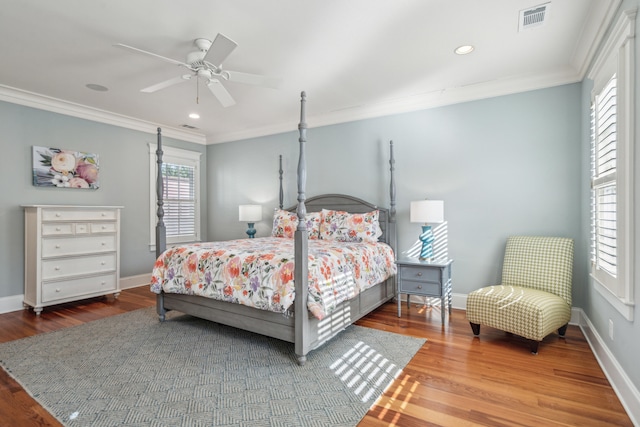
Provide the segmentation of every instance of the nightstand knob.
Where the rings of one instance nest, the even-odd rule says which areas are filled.
[[[418,272],[417,275],[418,276],[422,276],[422,272]]]
[[[56,293],[57,291],[57,293],[61,291],[61,289],[60,288],[56,288],[55,291]]]
[[[58,249],[61,247],[58,243],[56,246],[55,244],[55,248]]]
[[[60,269],[59,265],[58,267],[57,265],[54,269],[55,271],[59,271]]]
[[[418,285],[420,286],[417,286],[417,289],[422,289],[422,285]]]
[[[56,227],[56,231],[61,231],[61,228],[60,227]]]

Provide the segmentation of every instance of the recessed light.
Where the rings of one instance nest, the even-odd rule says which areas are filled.
[[[86,87],[92,90],[96,91],[105,92],[109,90],[107,87],[97,84],[87,84]]]
[[[189,116],[189,118],[195,119],[199,119],[200,117],[200,115],[196,113],[190,113]]]
[[[474,46],[470,45],[464,45],[457,47],[454,51],[456,54],[461,55],[465,55],[471,53],[473,50],[474,52]]]

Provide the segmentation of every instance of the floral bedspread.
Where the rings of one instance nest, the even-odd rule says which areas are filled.
[[[162,292],[196,295],[245,305],[275,312],[286,312],[292,305],[295,297],[294,276],[294,239],[266,237],[261,238],[191,244],[167,249],[155,262],[151,280],[151,290],[156,293]],[[308,308],[315,317],[322,319],[340,303],[395,274],[396,270],[392,248],[386,244],[369,242],[356,243],[321,240],[309,240],[308,270],[309,286]]]

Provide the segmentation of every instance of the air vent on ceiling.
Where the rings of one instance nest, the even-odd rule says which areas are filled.
[[[198,129],[197,127],[187,124],[182,124],[181,127],[189,129]]]
[[[545,24],[548,19],[549,11],[550,7],[550,3],[545,3],[531,8],[520,11],[519,22],[519,32],[532,28],[541,26]]]

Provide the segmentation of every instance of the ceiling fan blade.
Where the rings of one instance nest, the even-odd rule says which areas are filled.
[[[119,43],[112,46],[122,48],[146,55],[151,56],[164,61],[176,65],[184,66],[190,69],[189,65],[183,62],[179,61],[169,58],[150,52],[140,49]]]
[[[214,66],[219,67],[222,63],[237,46],[237,43],[232,40],[221,34],[217,34],[217,35],[212,43],[203,60],[207,61],[213,64]]]
[[[184,82],[190,80],[191,75],[187,74],[185,75],[179,76],[156,84],[140,90],[141,92],[150,93],[166,88],[170,86]]]
[[[215,79],[210,79],[207,85],[209,89],[218,100],[224,108],[235,105],[235,101],[220,81]]]
[[[277,78],[264,76],[241,72],[225,70],[224,72],[227,73],[229,81],[238,83],[261,86],[276,89],[280,87],[281,83],[281,79]]]

